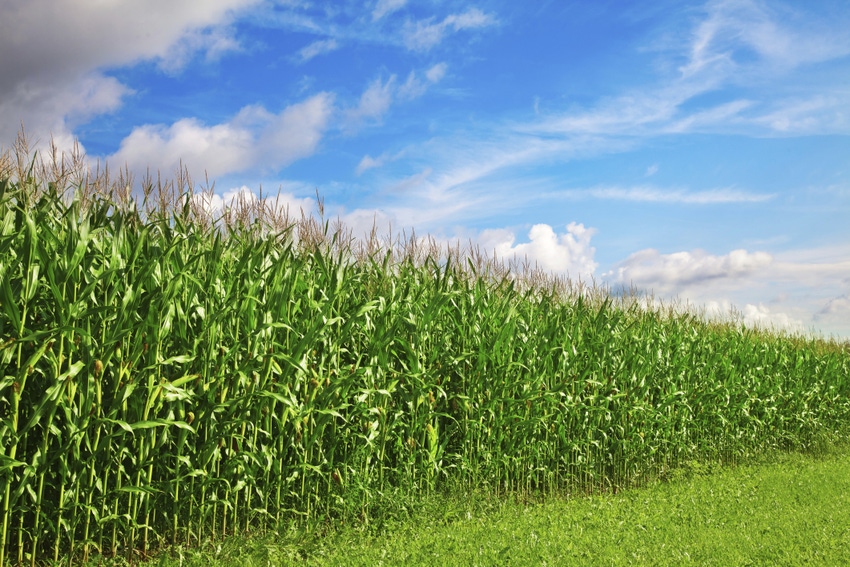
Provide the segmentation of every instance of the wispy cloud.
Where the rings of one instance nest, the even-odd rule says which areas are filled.
[[[448,32],[454,32],[485,27],[493,25],[498,21],[493,15],[486,13],[477,8],[471,8],[465,12],[446,16],[441,22],[434,22],[434,18],[429,18],[425,20],[416,22],[408,22],[403,29],[404,42],[408,49],[415,51],[428,51],[440,43]]]
[[[392,75],[384,81],[379,77],[372,81],[362,94],[357,105],[346,110],[344,114],[345,118],[343,128],[352,133],[365,122],[371,121],[378,123],[396,100],[411,100],[422,96],[428,88],[440,81],[445,74],[447,66],[445,63],[439,63],[426,70],[424,74],[425,80],[420,79],[416,71],[411,71],[404,83],[398,85],[396,75]]]
[[[312,43],[299,50],[297,53],[296,60],[299,63],[304,63],[320,55],[326,54],[335,51],[340,47],[340,43],[335,39],[328,39],[324,40],[319,40]]]
[[[703,205],[741,203],[755,203],[768,201],[775,198],[775,194],[765,194],[751,193],[730,189],[717,189],[702,191],[666,190],[651,186],[639,186],[630,188],[614,187],[600,187],[587,189],[559,191],[556,195],[578,200],[585,199],[596,199],[654,203],[686,204]]]
[[[381,168],[386,164],[401,158],[404,154],[403,150],[392,155],[391,153],[385,152],[374,158],[367,154],[361,160],[355,170],[355,174],[358,176],[371,169]]]
[[[794,81],[793,96],[780,89],[753,91],[744,99],[733,89],[762,83],[768,78],[788,77],[802,66],[834,60],[850,55],[850,17],[845,16],[842,22],[817,20],[789,8],[752,0],[719,0],[706,3],[701,22],[696,24],[686,42],[661,55],[671,61],[683,57],[685,61],[673,76],[660,76],[655,84],[606,99],[589,108],[547,115],[538,123],[526,127],[529,132],[568,135],[585,134],[651,136],[697,132],[722,132],[763,136],[773,134],[850,132],[850,119],[845,110],[850,101],[846,87],[836,88],[835,84],[808,84]],[[712,92],[711,102],[701,101],[699,96]]]
[[[396,75],[392,75],[384,82],[380,77],[373,80],[362,94],[357,105],[349,109],[345,113],[346,128],[351,132],[367,120],[379,122],[392,105],[395,92]]]
[[[752,50],[757,54],[761,63],[767,63],[772,69],[786,70],[807,63],[820,62],[850,54],[850,35],[833,21],[824,18],[815,19],[810,15],[795,10],[787,5],[772,4],[756,0],[712,0],[705,5],[705,18],[694,28],[689,51],[689,62],[680,69],[685,77],[703,72],[708,68],[719,65],[727,70],[744,66],[739,56],[744,49]]]
[[[447,68],[447,64],[443,62],[434,65],[425,71],[423,80],[412,70],[404,84],[400,85],[398,93],[401,98],[412,99],[419,97],[431,86],[439,82],[444,78]]]
[[[402,8],[407,4],[407,0],[379,0],[372,12],[372,21],[376,21]]]

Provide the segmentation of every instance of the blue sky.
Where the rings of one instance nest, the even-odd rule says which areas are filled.
[[[237,195],[277,192],[293,207],[314,208],[317,189],[329,210],[360,232],[378,223],[429,234],[442,241],[470,241],[503,257],[525,256],[551,271],[612,286],[633,284],[666,300],[677,298],[722,314],[734,307],[745,321],[850,338],[850,11],[845,0],[781,1],[541,1],[532,5],[504,0],[370,0],[366,1],[234,0],[102,1],[8,0],[0,8],[0,146],[10,147],[22,122],[31,139],[70,149],[77,139],[91,159],[142,172],[149,168],[171,175],[182,159],[195,179],[214,178],[218,206]]]

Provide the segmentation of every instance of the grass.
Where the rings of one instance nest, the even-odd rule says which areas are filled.
[[[357,238],[320,217],[294,219],[265,201],[239,202],[217,219],[205,207],[206,198],[184,174],[173,183],[147,179],[135,193],[127,176],[88,175],[73,161],[30,159],[21,141],[14,154],[0,153],[0,565],[87,560],[92,554],[133,559],[170,544],[200,545],[242,532],[269,533],[289,526],[386,521],[429,497],[460,491],[522,497],[637,487],[696,462],[738,463],[772,450],[805,450],[845,438],[850,428],[850,344],[717,322],[523,268],[493,261],[475,249],[445,248],[428,239]]]
[[[496,499],[483,495],[433,498],[421,503],[410,515],[378,526],[337,527],[326,533],[299,531],[261,537],[235,537],[197,549],[172,549],[143,564],[149,567],[257,567],[269,565],[351,566],[408,565],[589,565],[713,565],[726,567],[742,565],[812,565],[837,566],[850,563],[850,449],[845,448],[825,455],[773,454],[756,462],[731,468],[693,464],[679,470],[672,480],[620,493],[567,498],[553,497],[534,504],[508,498]],[[123,563],[91,563],[103,566]]]

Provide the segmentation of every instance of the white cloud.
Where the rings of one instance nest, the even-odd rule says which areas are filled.
[[[832,330],[850,339],[850,292],[842,295],[833,297],[826,301],[822,308],[815,313],[814,319],[821,328]]]
[[[398,89],[398,97],[406,99],[414,99],[424,94],[429,87],[438,82],[444,77],[447,67],[446,63],[439,63],[426,70],[425,75],[425,81],[420,80],[414,71],[409,74],[407,80]]]
[[[397,86],[396,75],[392,75],[384,82],[380,77],[371,82],[362,94],[357,105],[349,109],[345,113],[343,128],[350,131],[354,130],[366,121],[380,122],[384,114],[389,111],[395,99],[412,100],[424,94],[428,88],[443,78],[447,67],[445,63],[439,63],[425,71],[425,81],[420,80],[415,71],[411,71],[405,83]]]
[[[633,254],[604,275],[608,279],[618,284],[627,286],[634,285],[643,288],[649,288],[661,291],[670,291],[712,280],[728,278],[740,278],[762,270],[771,265],[774,257],[764,252],[750,252],[740,249],[721,256],[711,255],[699,250],[691,252],[686,251],[663,255],[654,249],[646,249]]]
[[[182,119],[170,125],[148,125],[135,128],[121,143],[119,150],[107,159],[114,166],[122,166],[126,163],[133,171],[144,171],[149,168],[170,173],[179,167],[180,160],[196,176],[201,170],[214,177],[255,167],[264,168],[279,168],[314,153],[328,124],[333,108],[333,95],[321,93],[300,103],[289,106],[276,115],[259,106],[244,107],[230,122],[208,126],[193,118]]]
[[[373,158],[367,154],[361,160],[356,168],[355,173],[359,176],[364,172],[370,169],[382,167],[386,160],[383,154],[377,158]]]
[[[304,215],[311,215],[317,206],[313,198],[299,198],[290,193],[279,193],[273,196],[269,195],[264,195],[261,200],[260,196],[245,185],[237,188],[233,188],[221,194],[209,192],[200,192],[193,195],[194,202],[213,219],[218,219],[227,208],[237,208],[244,207],[249,210],[261,207],[278,216],[287,216],[293,220],[299,220]]]
[[[427,80],[431,83],[436,83],[440,81],[445,75],[447,69],[447,65],[445,62],[436,64],[430,68],[426,72],[426,76]]]
[[[823,134],[832,133],[845,133],[850,132],[850,93],[834,93],[829,96],[815,95],[808,98],[779,100],[767,112],[752,118],[752,123],[763,127],[778,134],[791,135]]]
[[[568,275],[574,278],[592,276],[598,265],[594,260],[595,248],[589,244],[596,229],[587,228],[582,224],[571,222],[566,228],[566,233],[557,234],[551,226],[546,224],[535,224],[528,233],[529,242],[525,243],[515,244],[516,238],[514,232],[503,229],[483,230],[476,240],[484,253],[494,253],[499,258],[506,261],[517,260],[520,264],[526,260],[532,265],[557,274]]]
[[[329,39],[325,40],[318,40],[306,46],[298,51],[296,60],[300,63],[304,63],[312,59],[317,56],[329,53],[338,49],[340,46],[339,42],[335,39]]]
[[[653,136],[672,133],[707,132],[764,135],[850,133],[850,116],[847,112],[850,96],[842,83],[802,80],[793,74],[800,67],[842,58],[850,54],[849,17],[816,20],[807,12],[798,12],[785,5],[748,0],[719,0],[706,3],[702,16],[685,43],[678,44],[661,67],[670,68],[669,61],[684,58],[686,62],[679,67],[675,75],[664,77],[657,85],[639,88],[601,101],[593,107],[544,117],[539,123],[528,127],[527,131],[543,133]],[[731,87],[757,86],[747,99],[741,99]],[[777,87],[787,86],[780,79],[788,77],[791,88],[758,89],[767,80]],[[711,92],[713,102],[702,101],[698,96]],[[785,92],[795,92],[791,98]]]
[[[345,115],[347,129],[354,129],[366,120],[380,121],[383,115],[388,111],[392,104],[395,90],[395,75],[391,75],[385,83],[379,78],[375,79],[362,94],[356,107],[347,110]]]
[[[404,193],[413,190],[422,186],[426,180],[430,177],[433,172],[431,168],[426,168],[418,173],[407,177],[393,184],[388,190],[393,193]]]
[[[95,73],[90,73],[53,85],[20,84],[5,96],[0,96],[0,146],[10,147],[23,123],[30,141],[46,143],[52,135],[58,150],[71,151],[74,144],[73,127],[96,115],[115,111],[132,91],[116,79]]]
[[[659,171],[659,167],[658,164],[654,164],[652,165],[648,166],[644,176],[650,177],[654,175]]]
[[[211,29],[190,30],[171,46],[166,54],[158,57],[159,65],[162,70],[170,74],[176,74],[183,70],[195,54],[204,52],[206,62],[215,61],[228,52],[240,50],[240,45],[236,39],[232,37],[229,30],[219,27]]]
[[[11,145],[23,120],[30,135],[46,141],[51,132],[59,139],[73,140],[71,130],[76,120],[115,110],[130,90],[115,79],[105,76],[100,69],[125,65],[145,60],[157,60],[165,70],[175,70],[197,52],[205,53],[208,58],[216,57],[225,51],[237,48],[237,43],[228,35],[227,26],[237,12],[255,4],[261,0],[212,0],[201,3],[191,0],[155,0],[140,2],[130,0],[63,2],[48,0],[7,0],[0,5],[0,74],[0,145]]]
[[[372,21],[376,21],[400,9],[406,5],[407,0],[378,0],[378,1],[372,13]]]
[[[385,152],[374,158],[367,154],[361,160],[355,170],[355,174],[359,176],[366,171],[370,169],[379,168],[390,162],[394,161],[405,155],[405,149],[394,154],[390,154],[389,152]]]
[[[414,23],[408,22],[403,30],[404,42],[407,48],[414,51],[427,51],[441,42],[448,31],[458,31],[479,28],[494,25],[497,21],[492,15],[487,14],[476,8],[472,8],[460,14],[451,14],[438,23],[433,23],[433,18],[428,19]]]
[[[730,189],[715,189],[703,191],[690,192],[682,190],[666,190],[651,186],[638,186],[629,188],[613,187],[602,187],[579,190],[565,190],[557,194],[572,199],[583,199],[590,198],[597,199],[642,202],[688,204],[704,205],[717,204],[765,202],[774,198],[775,194],[763,194],[751,193]]]
[[[717,0],[706,3],[706,17],[695,29],[692,36],[689,61],[681,70],[685,76],[703,71],[708,67],[720,65],[732,68],[742,65],[737,55],[747,49],[754,51],[764,63],[785,69],[807,63],[818,62],[850,54],[850,35],[836,31],[835,22],[826,20],[814,20],[800,12],[754,0]]]
[[[770,330],[780,330],[795,333],[802,333],[805,329],[803,321],[783,312],[773,311],[762,303],[755,304],[747,303],[741,308],[736,307],[728,300],[711,300],[702,305],[702,310],[709,319],[717,319],[723,321],[730,321],[741,323],[750,328],[756,328]]]

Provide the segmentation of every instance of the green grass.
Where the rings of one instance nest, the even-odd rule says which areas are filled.
[[[693,313],[650,307],[641,297],[619,296],[529,270],[509,269],[474,250],[449,249],[421,239],[360,241],[321,218],[292,219],[257,202],[239,204],[220,219],[209,218],[188,178],[173,184],[142,182],[144,196],[130,200],[129,179],[75,176],[68,168],[25,159],[23,150],[0,158],[0,565],[83,560],[94,554],[132,558],[178,542],[195,545],[248,531],[259,533],[319,522],[385,522],[426,498],[460,490],[492,495],[544,495],[635,487],[694,462],[737,463],[772,450],[805,450],[845,438],[850,430],[850,344],[703,320]]]
[[[762,463],[723,468],[696,466],[683,468],[674,480],[624,492],[566,499],[554,497],[536,505],[486,496],[437,498],[422,503],[409,517],[381,526],[338,528],[322,535],[302,532],[256,538],[233,538],[198,549],[173,549],[144,564],[151,567],[247,567],[273,565],[347,566],[444,565],[590,565],[713,565],[725,567],[741,565],[812,565],[835,566],[850,564],[850,451],[845,449],[822,458],[797,454],[774,455]]]

